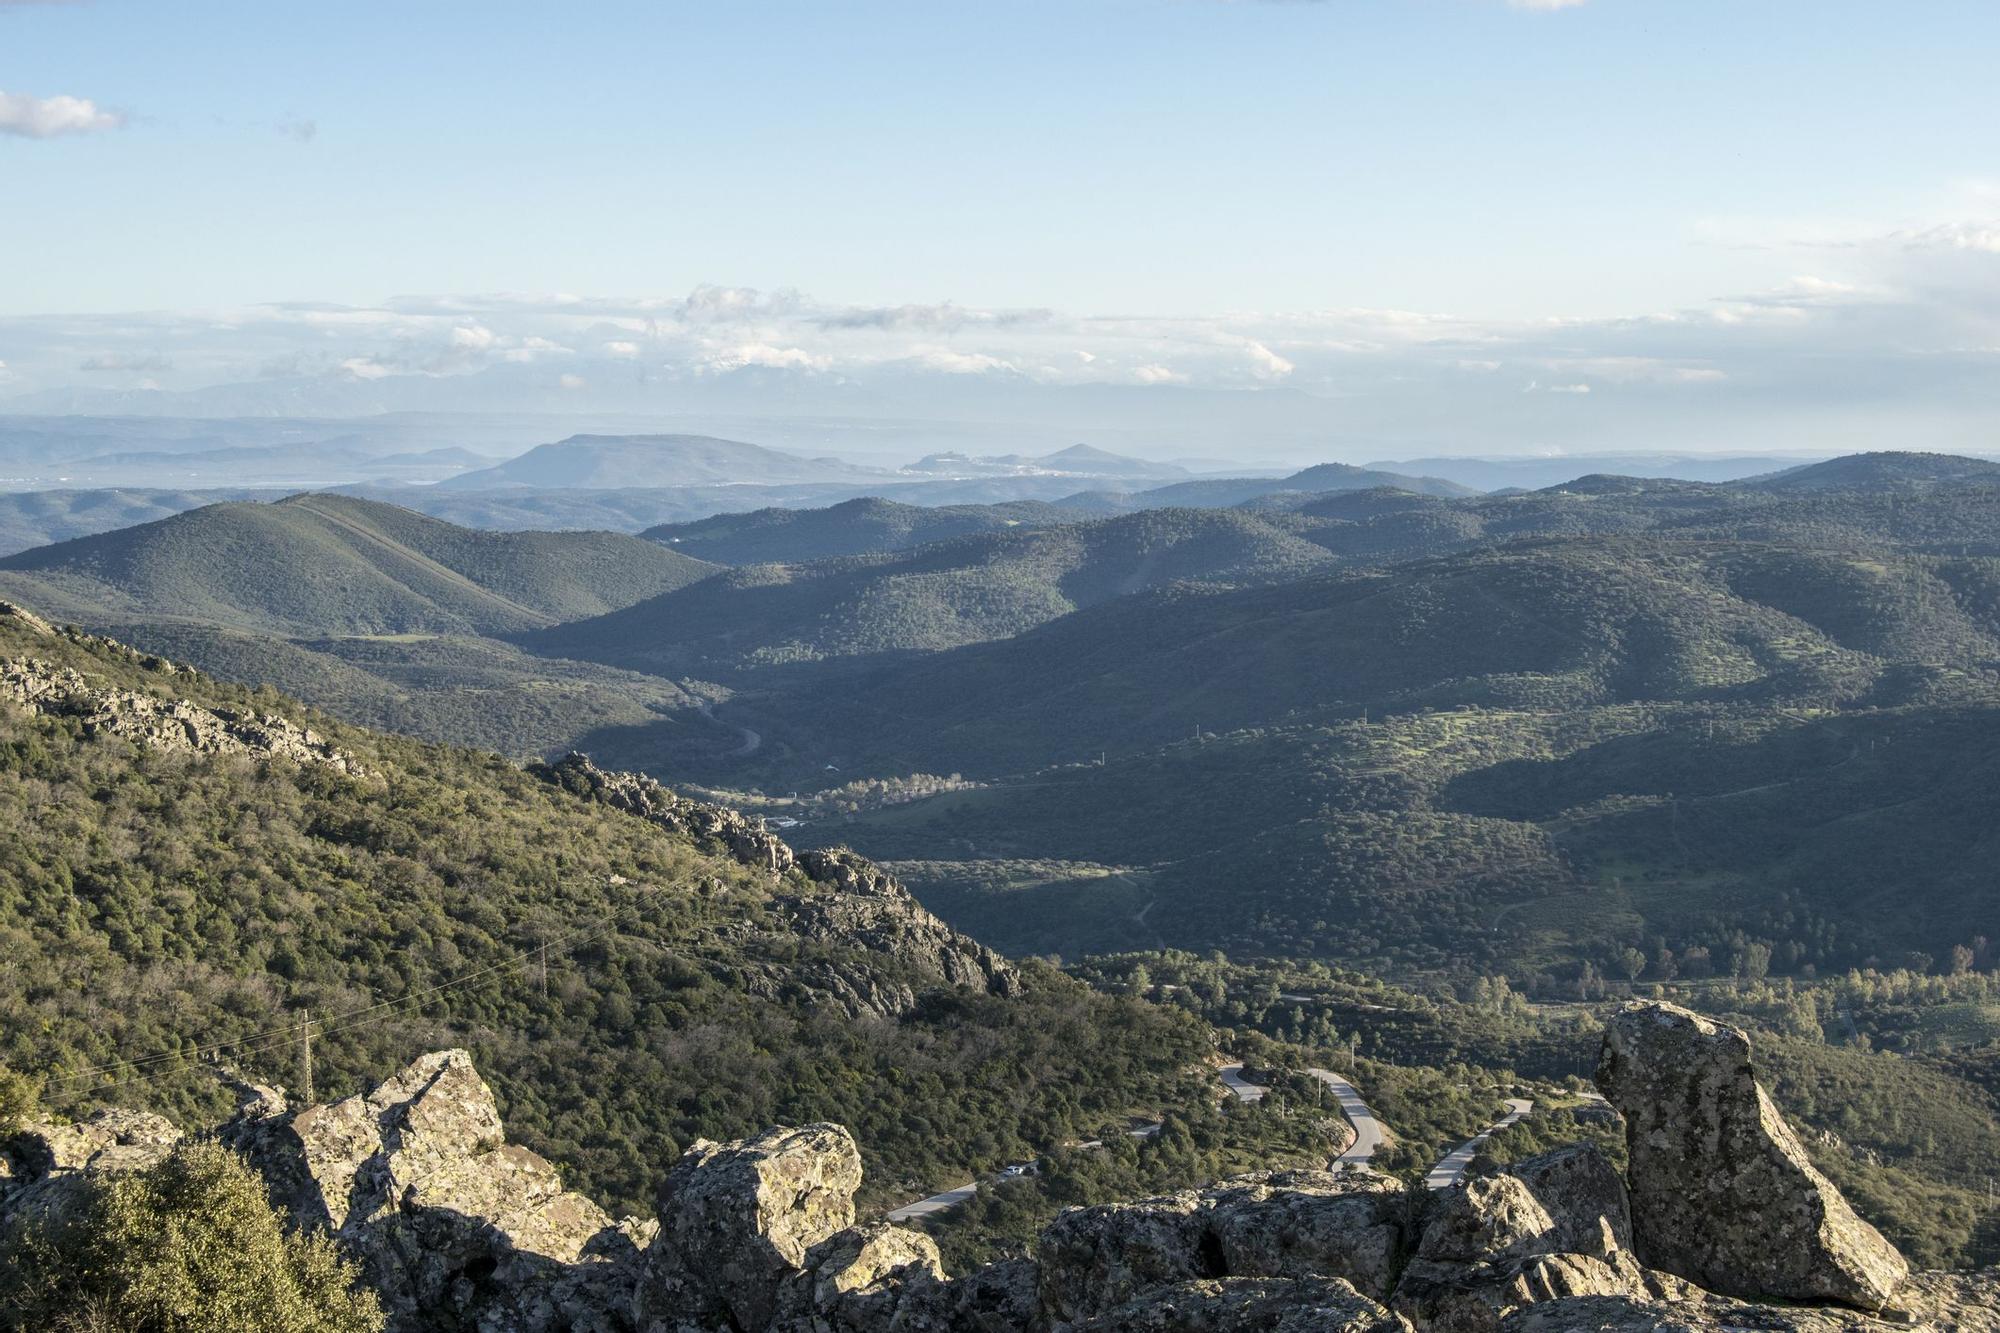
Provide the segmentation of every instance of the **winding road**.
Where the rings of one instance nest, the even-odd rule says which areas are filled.
[[[1335,1169],[1366,1165],[1384,1140],[1383,1127],[1352,1084],[1330,1070],[1311,1068],[1305,1072],[1329,1086],[1356,1132],[1354,1143],[1336,1160]],[[903,1222],[946,1211],[966,1202],[977,1193],[978,1181],[972,1181],[895,1209],[885,1215],[890,1222]],[[1264,1098],[1267,1088],[1245,1080],[1241,1063],[1232,1063],[1216,1070],[1221,1083],[1239,1102],[1254,1103]],[[1132,1138],[1152,1138],[1161,1131],[1161,1122],[1155,1122],[1127,1131]],[[1002,1175],[1019,1175],[1032,1172],[1035,1163],[1020,1163],[1004,1168]],[[1102,1140],[1092,1140],[1076,1145],[1082,1149],[1102,1147]]]
[[[1455,1149],[1430,1170],[1425,1179],[1426,1187],[1434,1191],[1452,1188],[1460,1183],[1479,1150],[1492,1135],[1512,1125],[1532,1111],[1534,1102],[1524,1099],[1507,1099],[1508,1114]]]

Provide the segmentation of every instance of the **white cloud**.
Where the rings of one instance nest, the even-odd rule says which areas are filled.
[[[1544,12],[1579,7],[1587,0],[1508,0],[1509,7],[1523,10]]]
[[[340,369],[353,378],[361,380],[378,380],[389,376],[394,373],[393,368],[372,357],[354,357],[341,361]]]
[[[498,341],[498,336],[490,329],[478,324],[454,326],[450,337],[451,347],[468,351],[485,351],[494,347]]]
[[[118,129],[126,123],[125,114],[97,106],[92,100],[67,95],[39,98],[23,94],[0,91],[0,134],[43,139],[64,135]]]
[[[588,386],[588,381],[580,375],[565,373],[559,377],[559,384],[562,389],[569,391],[585,390]]]
[[[1138,366],[1133,372],[1133,377],[1139,384],[1152,385],[1178,384],[1187,382],[1187,376],[1166,366],[1155,363]]]
[[[916,351],[910,359],[926,369],[949,374],[982,374],[994,372],[1018,372],[1018,366],[1010,361],[982,353],[962,353],[946,349],[924,348]]]
[[[1253,339],[1246,344],[1245,351],[1252,363],[1252,373],[1260,380],[1281,380],[1291,375],[1296,368],[1293,362],[1273,352],[1261,342]]]
[[[623,359],[635,359],[640,355],[641,349],[638,343],[626,340],[615,340],[602,343],[602,349],[607,356]]]
[[[783,369],[818,370],[827,368],[831,363],[828,357],[817,355],[796,347],[778,347],[760,343],[740,345],[721,350],[710,356],[702,368],[715,371],[725,371],[756,367]]]

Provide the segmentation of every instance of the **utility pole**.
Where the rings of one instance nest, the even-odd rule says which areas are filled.
[[[300,1069],[301,1093],[305,1104],[310,1105],[314,1103],[312,1041],[310,1012],[309,1008],[302,1011],[303,1015],[301,1029],[301,1065]]]

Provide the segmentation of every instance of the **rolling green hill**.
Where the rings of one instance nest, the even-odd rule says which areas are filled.
[[[0,558],[0,588],[51,615],[94,624],[170,620],[288,635],[480,634],[529,628],[603,612],[699,580],[713,568],[653,543],[609,533],[488,533],[459,528],[394,506],[342,496],[307,494],[270,504],[238,503],[214,505],[135,527]]]
[[[929,542],[1028,525],[1037,527],[1079,520],[1083,515],[1042,502],[1032,501],[986,505],[917,506],[866,496],[821,509],[768,508],[741,514],[724,514],[688,523],[658,525],[639,534],[695,558],[728,565],[779,563],[796,564],[823,559],[903,551]]]
[[[787,663],[941,649],[1012,636],[1075,611],[1165,584],[1188,581],[1225,585],[1269,583],[1332,567],[1334,560],[1325,550],[1247,513],[1165,509],[1094,522],[991,533],[931,544],[912,551],[788,566],[748,567],[598,618],[524,636],[521,641],[535,651],[675,676],[692,675],[713,679]]]

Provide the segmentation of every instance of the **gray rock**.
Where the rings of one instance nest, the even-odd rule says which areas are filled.
[[[1095,1317],[1150,1290],[1199,1279],[1341,1277],[1372,1298],[1387,1299],[1409,1235],[1408,1206],[1402,1186],[1386,1178],[1362,1173],[1293,1172],[1236,1178],[1213,1187],[1126,1205],[1108,1205],[1067,1211],[1042,1231],[1037,1250],[1043,1307],[1052,1320],[1076,1321]]]
[[[724,1145],[699,1140],[672,1170],[660,1193],[658,1234],[648,1250],[634,1310],[639,1328],[667,1333],[685,1328],[763,1329],[778,1314],[781,1289],[806,1275],[808,1251],[854,1224],[853,1195],[863,1179],[859,1151],[848,1131],[837,1125],[818,1124],[797,1128],[774,1128],[754,1138]]]
[[[352,755],[335,747],[317,734],[280,716],[227,708],[209,708],[186,700],[100,686],[73,669],[34,658],[0,658],[0,698],[43,715],[77,720],[87,735],[110,735],[152,749],[170,752],[279,758],[303,765],[318,765],[357,777],[368,773]]]
[[[448,1050],[424,1056],[367,1094],[278,1114],[242,1114],[219,1135],[261,1169],[279,1205],[302,1227],[328,1229],[361,1265],[398,1331],[479,1329],[483,1333],[551,1333],[555,1330],[608,1333],[623,1327],[649,1229],[634,1223],[615,1225],[591,1200],[565,1190],[554,1166],[526,1148],[507,1144],[492,1093],[463,1050]]]
[[[1747,1035],[1673,1005],[1637,1002],[1616,1015],[1607,1029],[1597,1074],[1598,1086],[1626,1120],[1633,1232],[1637,1253],[1645,1262],[1728,1296],[1807,1302],[1838,1302],[1870,1310],[1884,1307],[1909,1271],[1903,1258],[1874,1228],[1857,1217],[1837,1189],[1814,1168],[1798,1139],[1754,1076]]]
[[[1292,1279],[1238,1278],[1187,1281],[1155,1290],[1072,1327],[1080,1333],[1263,1333],[1408,1333],[1409,1325],[1340,1278],[1307,1278]]]
[[[954,1294],[946,1288],[937,1245],[927,1234],[877,1221],[841,1231],[807,1251],[804,1269],[787,1280],[779,1292],[778,1314],[771,1326],[772,1333],[884,1333],[888,1330],[944,1329],[953,1326]]]
[[[147,1169],[165,1158],[184,1137],[178,1128],[158,1114],[108,1107],[77,1123],[36,1122],[25,1125],[0,1146],[0,1221],[48,1215],[69,1206],[86,1180],[98,1176]]]
[[[1630,1252],[1630,1227],[1624,1188],[1614,1167],[1590,1145],[1576,1145],[1522,1162],[1502,1173],[1473,1179],[1435,1197],[1415,1256],[1403,1273],[1391,1305],[1428,1333],[1490,1333],[1512,1312],[1538,1302],[1601,1295],[1660,1300],[1684,1294],[1684,1282],[1646,1269]]]

